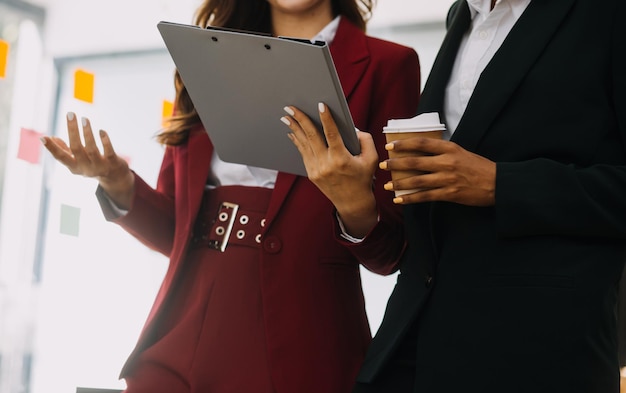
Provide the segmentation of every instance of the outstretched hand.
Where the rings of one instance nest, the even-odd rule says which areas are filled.
[[[89,120],[85,118],[82,119],[84,145],[81,139],[78,123],[75,114],[71,112],[67,114],[67,123],[69,146],[59,137],[43,137],[42,142],[46,148],[56,160],[64,165],[74,174],[97,179],[104,190],[119,207],[127,209],[130,205],[134,182],[134,176],[126,161],[116,154],[107,133],[101,129],[99,134],[103,150],[102,154],[96,143]]]
[[[386,145],[386,149],[404,153],[411,152],[423,155],[389,159],[380,163],[380,168],[387,170],[408,170],[424,172],[423,174],[389,182],[384,187],[388,190],[402,190],[421,189],[417,192],[394,198],[394,203],[405,204],[433,201],[445,201],[474,206],[494,206],[495,199],[496,164],[488,159],[468,151],[453,142],[430,138],[416,137],[392,142]]]
[[[280,118],[284,123],[288,125],[292,132],[288,135],[302,156],[308,177],[334,205],[338,212],[346,229],[352,236],[362,237],[376,224],[378,215],[372,185],[378,157],[371,134],[356,130],[361,147],[361,154],[354,156],[348,151],[330,112],[325,104],[319,103],[319,113],[325,139],[310,118],[296,107],[285,107],[288,116]]]

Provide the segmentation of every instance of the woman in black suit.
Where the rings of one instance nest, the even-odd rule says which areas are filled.
[[[408,245],[400,266],[400,273],[382,323],[368,351],[354,392],[443,393],[463,391],[487,393],[556,393],[560,392],[615,393],[619,391],[618,337],[616,311],[619,283],[626,255],[626,30],[626,3],[622,0],[459,0],[448,31],[423,92],[418,112],[440,112],[451,133],[450,141],[415,137],[389,144],[386,148],[402,152],[427,152],[427,156],[384,160],[380,167],[389,170],[415,169],[423,174],[386,184],[388,190],[422,189],[394,200],[403,206]]]

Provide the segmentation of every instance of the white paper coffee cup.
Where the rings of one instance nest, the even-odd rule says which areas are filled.
[[[388,121],[387,125],[383,129],[383,133],[385,134],[387,143],[399,140],[417,137],[415,136],[441,139],[447,126],[441,123],[439,114],[435,112],[431,113],[424,113],[409,119],[393,119]],[[392,181],[423,174],[421,171],[391,171]],[[409,154],[402,152],[397,152],[393,151],[388,151],[389,158],[396,158],[409,156],[422,155],[413,151]],[[419,189],[413,189],[409,190],[399,190],[395,191],[395,197],[413,193],[420,191]]]

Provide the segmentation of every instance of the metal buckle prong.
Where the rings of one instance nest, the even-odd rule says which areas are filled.
[[[227,202],[222,202],[219,209],[218,216],[226,209],[231,209],[227,223],[225,223],[225,232],[223,236],[223,241],[219,242],[216,242],[211,245],[213,248],[218,249],[222,252],[224,252],[226,248],[232,229],[234,225],[238,210],[239,205],[233,203]]]

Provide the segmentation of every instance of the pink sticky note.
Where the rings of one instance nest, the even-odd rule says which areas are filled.
[[[30,129],[22,128],[20,134],[20,140],[18,150],[18,158],[37,165],[40,161],[41,145],[40,138],[43,134]]]

